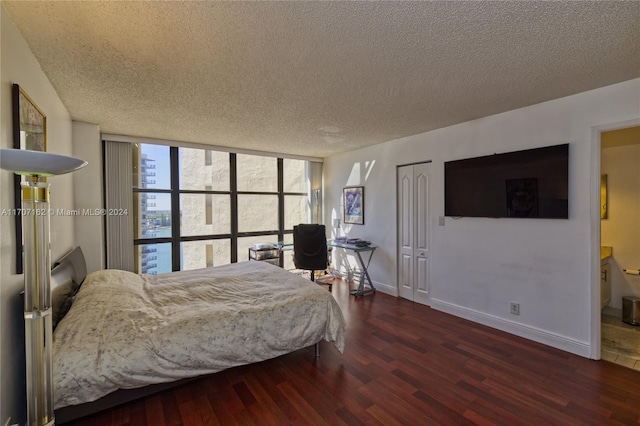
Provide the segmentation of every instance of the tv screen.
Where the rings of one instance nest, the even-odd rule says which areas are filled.
[[[552,146],[445,162],[445,216],[458,217],[484,217],[499,218],[503,217],[524,218],[568,218],[568,144]]]

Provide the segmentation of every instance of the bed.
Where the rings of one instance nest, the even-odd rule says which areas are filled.
[[[266,262],[252,261],[196,270],[157,275],[140,275],[118,270],[104,270],[91,273],[83,279],[84,257],[79,249],[75,249],[53,268],[52,273],[55,327],[53,349],[54,402],[58,421],[67,421],[158,390],[174,383],[240,365],[266,360],[316,344],[322,340],[332,342],[338,351],[343,352],[345,321],[339,307],[329,292],[314,283]]]

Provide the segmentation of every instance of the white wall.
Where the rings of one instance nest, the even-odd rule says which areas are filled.
[[[73,189],[75,208],[81,211],[88,209],[92,210],[104,208],[103,189],[102,145],[99,126],[95,124],[73,121],[72,128],[73,152],[75,156],[88,162],[87,166],[73,174]],[[75,245],[81,247],[85,256],[88,273],[104,268],[105,255],[104,250],[104,216],[79,215],[74,219]]]
[[[613,246],[613,256],[610,260],[611,268],[612,297],[609,307],[622,309],[622,296],[640,296],[640,276],[624,274],[623,269],[640,269],[640,144],[636,144],[603,149],[601,156],[601,174],[607,174],[608,194],[608,218],[601,221],[601,245]]]
[[[47,151],[67,155],[72,155],[71,118],[2,5],[0,5],[1,21],[1,45],[0,148],[13,148],[12,134],[11,83],[18,83],[45,113],[47,117]],[[8,215],[0,215],[0,369],[1,373],[0,400],[0,424],[4,425],[10,416],[14,422],[24,423],[26,415],[25,388],[24,329],[23,308],[19,294],[23,287],[23,275],[15,275],[14,232],[14,218]],[[74,246],[74,217],[51,217],[51,246],[53,259],[60,257]],[[56,209],[73,209],[73,186],[71,174],[50,178],[51,188],[51,208]],[[0,209],[13,209],[13,174],[0,170]]]
[[[591,336],[591,198],[598,195],[591,193],[592,153],[592,127],[640,117],[640,78],[568,97],[334,156],[325,159],[325,224],[342,215],[341,190],[346,185],[365,185],[365,225],[342,226],[348,235],[369,239],[380,246],[374,255],[370,269],[372,278],[380,290],[394,294],[397,285],[396,238],[396,165],[432,160],[431,215],[431,251],[430,290],[432,307],[585,356],[590,356]],[[569,186],[569,220],[522,219],[446,218],[445,227],[438,226],[438,217],[444,214],[443,173],[445,161],[559,144],[570,143]],[[520,316],[514,316],[509,313],[509,301],[520,302]]]

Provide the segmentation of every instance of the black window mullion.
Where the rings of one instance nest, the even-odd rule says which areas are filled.
[[[238,191],[238,194],[241,195],[278,195],[279,193],[280,192],[276,192],[256,191]]]
[[[228,239],[230,238],[230,234],[210,234],[208,235],[185,236],[180,237],[180,242],[205,241],[212,240]]]
[[[230,193],[231,201],[230,199],[231,215],[230,221],[231,229],[231,239],[230,243],[231,251],[231,263],[237,263],[238,259],[237,253],[238,247],[238,201],[237,178],[237,157],[235,153],[229,153],[230,169]]]
[[[172,243],[172,241],[171,237],[151,237],[147,238],[138,238],[134,239],[134,245],[146,245],[153,244],[168,243]]]
[[[231,192],[227,191],[223,191],[207,190],[183,190],[185,189],[178,191],[182,194],[202,194],[223,195],[227,195]]]
[[[179,162],[178,147],[171,146],[170,149],[170,164],[171,186],[171,236],[172,258],[172,271],[178,271],[181,269],[180,248],[180,212],[179,169]]]
[[[283,158],[277,158],[278,200],[278,241],[284,241],[285,215],[284,181],[284,163]],[[281,254],[279,261],[279,266],[284,268],[284,260]]]
[[[283,234],[285,223],[285,213],[284,184],[284,174],[283,159],[278,157],[277,162],[277,172],[278,200],[278,237],[279,241],[283,240]]]
[[[237,233],[239,238],[245,237],[264,236],[278,235],[281,233],[280,232],[276,230],[271,230],[273,231],[251,231]]]
[[[165,189],[145,188],[139,188],[135,187],[134,189],[133,187],[133,193],[172,193],[172,189]]]

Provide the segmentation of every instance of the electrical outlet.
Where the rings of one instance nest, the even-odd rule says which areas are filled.
[[[519,303],[514,302],[510,302],[510,313],[514,315],[519,315],[520,311],[520,307]]]

